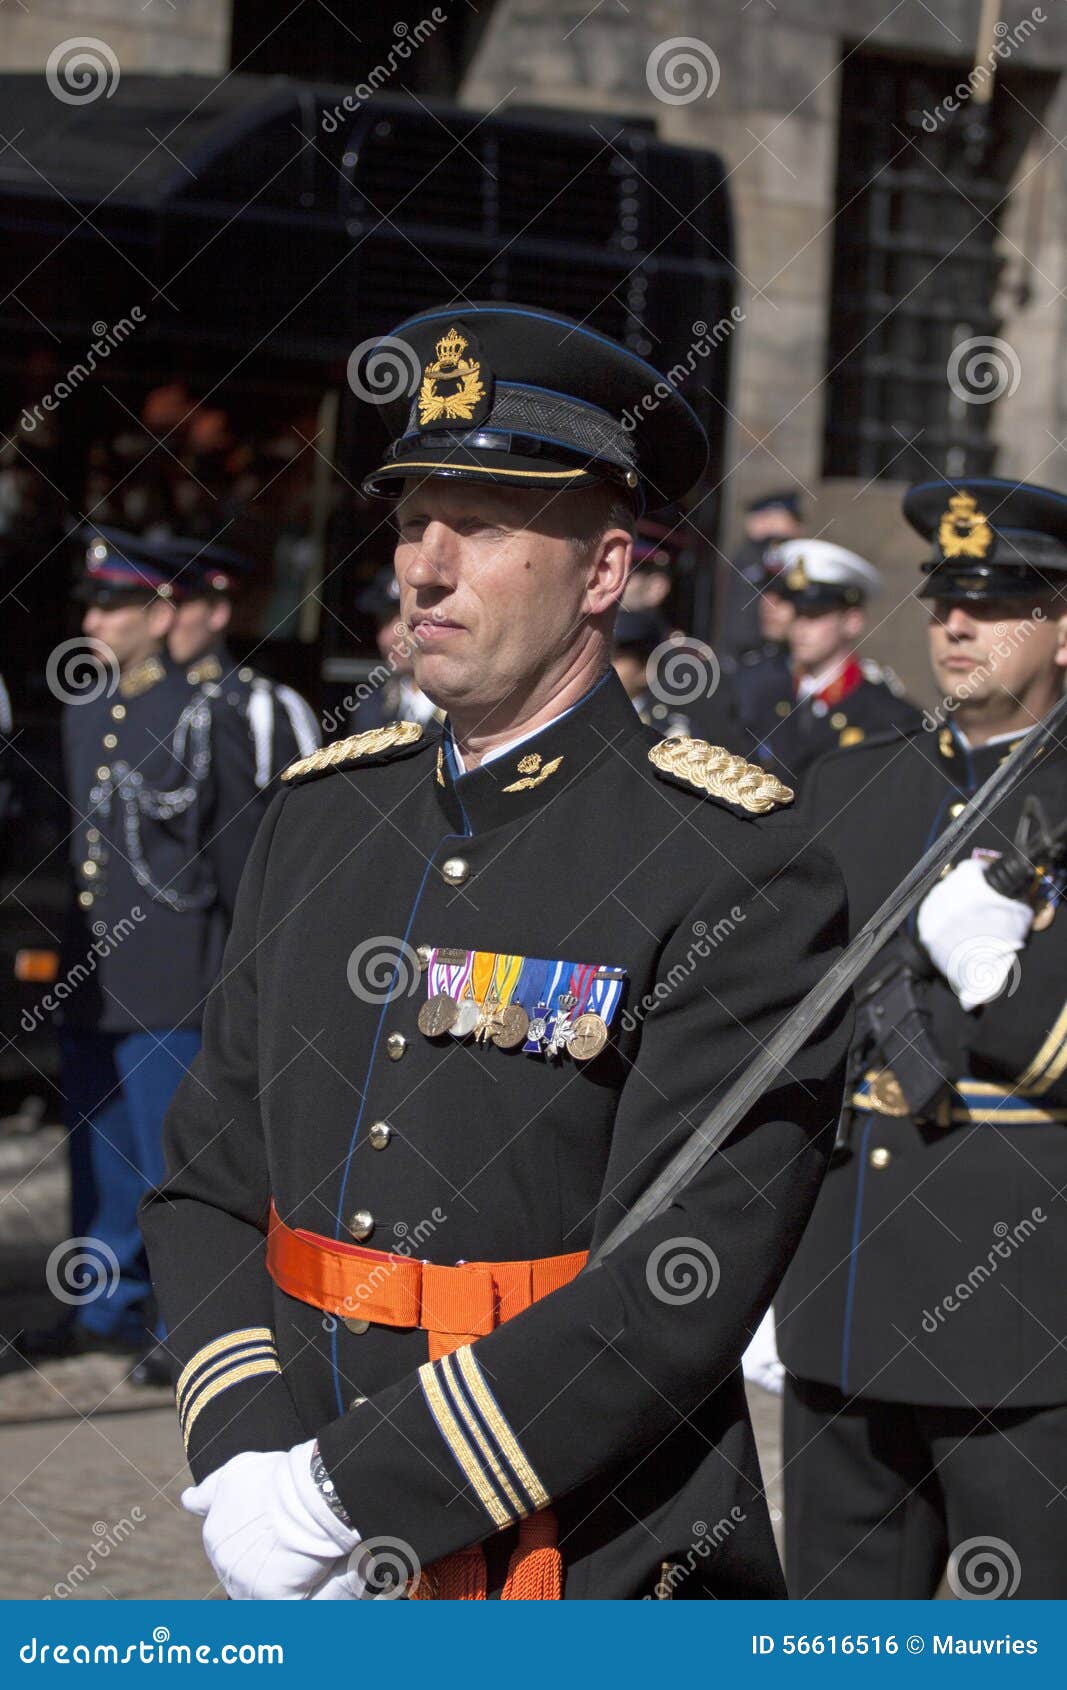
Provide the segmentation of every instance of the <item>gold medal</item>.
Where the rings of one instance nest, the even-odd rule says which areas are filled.
[[[499,1010],[490,1034],[493,1043],[499,1048],[507,1050],[516,1048],[525,1041],[530,1025],[528,1017],[522,1006],[516,1003],[510,1003]]]
[[[420,1031],[428,1037],[439,1037],[453,1029],[459,1012],[459,1007],[450,995],[441,991],[425,1002],[420,1008],[417,1018],[417,1024]]]
[[[608,1042],[609,1036],[608,1026],[602,1017],[594,1012],[585,1012],[576,1019],[569,1031],[566,1041],[566,1049],[571,1056],[581,1061],[589,1060],[599,1054]]]

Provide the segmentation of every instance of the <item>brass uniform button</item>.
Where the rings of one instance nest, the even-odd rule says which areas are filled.
[[[386,1042],[386,1051],[390,1060],[399,1061],[403,1056],[407,1047],[406,1037],[402,1033],[394,1032],[388,1035]]]
[[[110,713],[113,719],[117,721],[123,720],[126,715],[126,707],[120,703],[116,703],[112,708]]]
[[[889,1164],[891,1160],[891,1152],[887,1147],[878,1146],[871,1150],[869,1156],[869,1163],[872,1168],[879,1171],[884,1170]]]
[[[114,733],[110,732],[103,737],[103,745],[106,749],[113,750],[118,744],[118,737]]]
[[[86,838],[89,843],[95,843],[99,841],[100,837],[99,830],[94,827],[90,827],[87,831]]]
[[[361,1242],[370,1237],[374,1230],[375,1224],[374,1218],[370,1211],[365,1209],[359,1209],[350,1216],[346,1226],[357,1242]]]
[[[250,667],[244,666],[238,670],[238,678],[245,683],[251,682],[255,673]]]
[[[951,818],[955,818],[959,816],[966,807],[965,802],[956,802],[951,805],[948,813]]]
[[[846,714],[840,711],[836,711],[831,716],[830,721],[830,725],[833,729],[838,730],[845,728],[848,724]]]
[[[88,878],[94,877],[98,872],[98,866],[96,862],[91,860],[86,860],[82,865],[82,872]]]
[[[96,779],[99,781],[105,781],[109,779],[111,774],[110,768],[105,765],[100,765],[96,771]]]
[[[425,971],[428,967],[433,948],[432,946],[425,944],[420,944],[416,949],[416,953],[419,965],[421,971]]]
[[[782,718],[786,717],[791,713],[792,705],[790,701],[782,700],[777,703],[775,707],[776,715]]]
[[[389,1143],[392,1135],[392,1129],[386,1121],[377,1121],[370,1127],[368,1136],[371,1147],[376,1151],[384,1150]]]
[[[464,859],[457,857],[446,859],[441,868],[441,873],[447,884],[459,887],[468,879],[470,872],[469,863]]]
[[[367,1320],[363,1320],[343,1318],[343,1324],[349,1332],[355,1335],[363,1335],[369,1328],[371,1323]],[[352,1406],[357,1402],[365,1401],[365,1398],[357,1398]]]
[[[94,902],[94,895],[92,891],[86,890],[82,890],[78,895],[78,903],[83,908],[91,908]]]

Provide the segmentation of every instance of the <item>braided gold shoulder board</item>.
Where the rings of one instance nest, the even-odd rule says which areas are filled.
[[[281,774],[282,781],[288,783],[343,767],[396,748],[412,745],[423,737],[423,728],[418,722],[400,721],[363,732],[328,745],[292,763]]]
[[[766,770],[720,747],[692,738],[663,740],[649,750],[649,760],[658,770],[671,775],[710,797],[718,798],[756,814],[763,814],[792,802],[795,796],[794,792]]]

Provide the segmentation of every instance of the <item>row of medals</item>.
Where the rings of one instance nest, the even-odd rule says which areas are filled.
[[[480,1005],[473,999],[465,998],[458,1001],[446,992],[438,992],[420,1007],[417,1019],[419,1030],[429,1038],[450,1034],[459,1039],[472,1034],[480,1042],[490,1041],[500,1049],[513,1050],[530,1040],[541,1047],[547,1055],[558,1059],[564,1050],[577,1060],[586,1061],[596,1056],[607,1044],[609,1036],[607,1023],[597,1012],[584,1012],[571,1021],[571,1013],[577,1004],[577,998],[567,991],[557,998],[557,1012],[550,1036],[548,1015],[537,1015],[531,1019],[520,1004],[513,1002],[505,1004],[490,999]]]

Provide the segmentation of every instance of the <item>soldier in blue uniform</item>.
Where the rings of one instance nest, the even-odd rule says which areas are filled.
[[[543,310],[497,303],[432,309],[396,329],[421,364],[418,391],[389,405],[390,446],[365,486],[398,502],[395,564],[404,623],[417,630],[416,680],[449,715],[444,732],[407,720],[334,743],[288,770],[246,870],[224,972],[205,1023],[205,1046],[167,1116],[167,1179],[142,1210],[154,1279],[179,1365],[177,1406],[196,1486],[185,1495],[221,1584],[233,1597],[355,1595],[385,1582],[388,1537],[418,1599],[771,1596],[783,1593],[738,1363],[805,1222],[833,1139],[848,1018],[835,1013],[679,1202],[593,1271],[583,1272],[588,1246],[602,1237],[833,958],[844,912],[833,863],[790,824],[788,789],[745,761],[692,739],[664,740],[643,726],[610,665],[612,623],[630,564],[635,508],[683,495],[702,472],[707,444],[692,409],[671,391],[639,430],[626,429],[627,409],[666,384],[640,357],[587,327]],[[693,1521],[725,1522],[713,1548]]]
[[[925,899],[913,928],[921,949],[894,986],[894,1002],[913,995],[916,1012],[889,1018],[903,1032],[892,1066],[878,1040],[857,1046],[851,1102],[836,1159],[776,1306],[780,1350],[788,1371],[785,1419],[787,1576],[795,1598],[931,1598],[946,1568],[955,1595],[1067,1597],[1067,1318],[1064,1299],[1067,1172],[1067,965],[1061,916],[1062,867],[1035,877],[1030,896],[1009,899],[989,884],[983,871],[1014,842],[1025,806],[1040,802],[1051,829],[1067,820],[1067,749],[1050,746],[1018,790],[990,814],[962,859]],[[1042,488],[990,478],[918,485],[905,497],[905,515],[933,548],[920,595],[930,606],[929,646],[942,704],[907,734],[885,735],[822,760],[805,795],[806,820],[837,856],[847,880],[852,927],[859,928],[1026,732],[1060,698],[1067,659],[1067,497]]]
[[[296,758],[310,753],[321,745],[321,727],[311,707],[294,688],[258,673],[250,663],[236,663],[224,640],[231,617],[233,593],[249,566],[246,559],[219,544],[177,538],[154,542],[151,553],[170,569],[175,592],[175,613],[167,645],[174,664],[184,668],[190,685],[221,695],[242,716],[251,740],[256,784],[263,791]]]
[[[166,638],[174,618],[174,584],[150,545],[130,535],[103,529],[91,533],[80,595],[86,603],[83,630],[98,654],[99,683],[65,706],[62,728],[74,887],[60,963],[62,1080],[70,1139],[73,1237],[94,1239],[102,1267],[84,1300],[68,1293],[65,1318],[54,1328],[22,1335],[22,1353],[44,1359],[100,1348],[145,1352],[151,1320],[149,1279],[135,1211],[142,1193],[162,1177],[162,1124],[166,1106],[200,1046],[200,1025],[207,993],[219,969],[241,872],[264,809],[243,721],[228,705],[194,691],[166,653]],[[160,1378],[159,1358],[147,1360],[143,1378]]]

